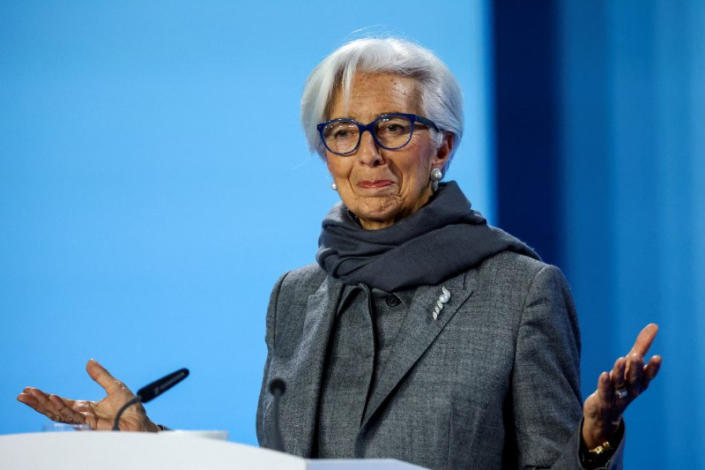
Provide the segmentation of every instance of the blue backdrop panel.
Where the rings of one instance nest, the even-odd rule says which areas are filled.
[[[81,370],[87,359],[94,356],[125,382],[135,388],[184,365],[192,370],[191,378],[147,407],[154,420],[178,428],[229,429],[233,440],[254,444],[254,415],[264,359],[264,315],[271,286],[282,272],[312,262],[322,217],[337,199],[321,160],[309,154],[299,124],[299,95],[308,72],[327,54],[346,41],[371,34],[395,34],[414,39],[436,51],[457,75],[464,90],[467,120],[465,137],[448,176],[460,181],[478,208],[492,217],[492,167],[490,158],[487,7],[485,2],[411,1],[402,4],[362,1],[341,9],[327,1],[295,2],[101,2],[0,2],[0,354],[3,358],[0,392],[0,433],[39,431],[46,420],[14,400],[24,385],[34,385],[65,396],[98,399],[103,393]]]
[[[651,320],[660,324],[661,331],[651,350],[664,356],[664,368],[654,384],[626,413],[627,435],[625,469],[705,468],[705,409],[700,398],[705,387],[705,283],[705,133],[702,122],[705,111],[705,55],[701,48],[705,38],[705,5],[701,2],[636,1],[588,2],[577,0],[553,0],[537,3],[510,1],[493,3],[496,71],[496,114],[498,201],[499,224],[524,238],[548,260],[562,267],[571,283],[579,313],[583,341],[582,378],[584,397],[594,390],[599,372],[610,368],[615,358],[628,352],[638,331]]]
[[[555,25],[556,8],[553,1],[546,0],[541,2],[502,1],[493,3],[493,25],[495,81],[495,119],[498,220],[500,226],[531,245],[546,262],[560,264],[561,188],[558,137],[560,129],[557,123],[559,116],[556,68],[558,46]]]
[[[626,414],[628,435],[625,468],[705,468],[704,411],[701,397],[705,387],[705,309],[703,276],[705,271],[705,150],[702,118],[705,114],[705,54],[702,49],[705,27],[705,6],[700,2],[673,3],[665,1],[639,2],[603,2],[597,6],[578,1],[561,1],[563,130],[561,151],[565,178],[564,223],[564,260],[581,315],[584,354],[583,365],[584,391],[592,390],[597,373],[608,368],[613,357],[628,352],[636,332],[648,321],[658,322],[662,328],[652,350],[665,356],[661,376]]]

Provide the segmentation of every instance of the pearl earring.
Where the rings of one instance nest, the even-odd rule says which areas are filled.
[[[334,182],[332,183],[331,184],[331,189],[335,191],[337,191],[337,186],[335,182]]]
[[[430,175],[430,179],[432,184],[433,192],[437,191],[439,182],[443,177],[443,173],[441,169],[437,168],[433,168]]]

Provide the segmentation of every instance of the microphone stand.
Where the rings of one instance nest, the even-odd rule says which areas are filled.
[[[116,415],[113,426],[112,431],[120,431],[119,426],[119,421],[122,415],[127,408],[132,405],[141,402],[141,396],[137,395],[127,402],[121,407]]]
[[[273,397],[272,404],[272,414],[274,418],[274,430],[272,438],[271,447],[274,450],[284,452],[284,447],[281,433],[280,424],[279,408],[281,397],[285,392],[286,388],[284,380],[280,378],[274,378],[269,384],[269,390]]]
[[[130,406],[137,403],[146,403],[160,395],[184,379],[189,375],[189,369],[182,368],[163,377],[141,388],[134,397],[124,404],[118,411],[115,417],[112,430],[115,431],[120,431],[119,426],[119,420],[126,409]]]

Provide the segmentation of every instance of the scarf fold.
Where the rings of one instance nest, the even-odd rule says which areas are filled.
[[[518,239],[497,228],[490,226],[480,213],[471,209],[471,205],[455,182],[451,181],[441,185],[429,203],[416,212],[390,227],[380,230],[364,230],[342,202],[335,205],[323,221],[316,258],[319,264],[329,275],[348,284],[362,283],[390,292],[395,290],[423,285],[434,285],[478,265],[489,256],[508,250],[540,259],[534,251]]]

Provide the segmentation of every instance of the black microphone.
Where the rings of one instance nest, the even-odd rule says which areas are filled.
[[[137,395],[142,403],[146,403],[157,397],[184,379],[189,375],[189,370],[186,368],[182,368],[163,377],[145,386],[138,390]]]
[[[138,402],[145,403],[150,401],[163,393],[184,379],[189,375],[189,369],[182,368],[163,377],[139,389],[135,397],[130,400],[122,406],[116,415],[112,429],[119,432],[119,421],[121,416],[128,407]]]
[[[271,447],[274,450],[284,452],[284,448],[281,433],[279,417],[279,405],[281,396],[285,393],[286,385],[283,379],[279,378],[273,378],[269,384],[269,390],[273,397],[272,406],[272,412],[274,419],[274,434],[272,438]]]

